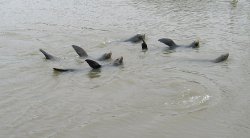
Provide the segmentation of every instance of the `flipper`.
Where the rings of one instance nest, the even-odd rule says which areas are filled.
[[[80,57],[88,57],[88,55],[85,50],[78,46],[74,45],[72,45],[73,48]]]
[[[142,41],[142,39],[145,39],[145,34],[136,34],[136,35],[124,41],[125,42],[129,42],[136,43]]]
[[[174,49],[174,48],[178,47],[172,39],[166,38],[162,38],[157,41],[160,41],[162,43],[163,43],[169,46],[170,49]]]
[[[44,54],[45,58],[51,60],[51,59],[55,59],[55,57],[49,54],[43,50],[41,49],[39,49],[41,53],[42,52]]]
[[[94,69],[98,69],[101,68],[101,65],[95,61],[88,59],[84,60],[89,64],[90,67]]]
[[[167,38],[164,38],[157,40],[169,46],[169,49],[172,50],[178,47],[183,47],[198,48],[199,46],[199,41],[195,41],[193,42],[189,45],[178,45],[171,39]]]
[[[229,53],[225,53],[227,54],[223,54],[214,60],[212,61],[215,63],[217,63],[227,60],[229,56]]]
[[[144,39],[142,39],[143,43],[141,44],[142,48],[142,50],[148,50],[148,48],[146,42],[145,43]]]
[[[118,66],[123,64],[123,57],[121,55],[121,57],[116,59],[113,63],[114,66]]]
[[[64,69],[54,68],[53,67],[54,71],[63,72],[71,72],[76,70],[74,69]]]

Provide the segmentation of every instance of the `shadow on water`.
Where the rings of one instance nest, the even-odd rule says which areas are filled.
[[[176,52],[175,50],[170,50],[169,48],[165,48],[163,52],[163,54],[170,54]]]
[[[95,78],[99,78],[101,75],[101,69],[93,69],[89,71],[87,75],[88,77],[92,79]]]

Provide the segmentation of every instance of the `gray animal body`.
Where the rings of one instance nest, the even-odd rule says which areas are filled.
[[[99,69],[103,67],[104,66],[110,65],[114,66],[118,66],[123,65],[123,57],[122,57],[115,59],[111,64],[107,64],[103,65],[100,64],[96,61],[89,59],[87,59],[85,60],[92,69]],[[54,71],[65,72],[70,72],[78,70],[76,69],[66,69],[54,68],[53,67]]]
[[[75,45],[72,45],[73,48],[79,56],[79,57],[84,58],[85,58],[89,57],[86,51],[80,47]],[[53,60],[58,59],[58,58],[48,53],[42,49],[40,49],[40,52],[42,52],[46,59],[49,60]],[[104,53],[101,57],[97,58],[97,60],[102,61],[111,59],[112,53],[113,52],[108,52],[110,53]]]
[[[216,58],[217,59],[212,60],[212,62],[217,63],[222,62],[228,59],[229,55],[229,53],[225,53],[227,54],[223,54]]]
[[[137,43],[142,41],[142,39],[145,40],[145,34],[136,34],[136,35],[124,41],[125,42]]]
[[[74,45],[72,45],[73,48],[79,56],[80,57],[85,58],[89,57],[86,51],[82,48],[78,46]],[[110,52],[108,53],[104,53],[101,57],[100,56],[97,60],[101,61],[111,59],[112,53]]]
[[[164,38],[157,40],[160,41],[160,42],[165,44],[168,45],[170,50],[172,50],[179,47],[195,48],[197,48],[199,47],[199,41],[195,41],[188,45],[179,45],[175,43],[172,39],[167,38]]]
[[[50,54],[46,52],[42,49],[38,49],[41,51],[39,52],[42,52],[47,60],[53,60],[57,58],[55,57]]]

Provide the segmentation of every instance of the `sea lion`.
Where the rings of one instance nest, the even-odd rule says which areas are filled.
[[[212,62],[217,63],[227,60],[229,56],[229,53],[225,53],[227,54],[223,54],[221,55],[217,58],[213,60],[212,61]]]
[[[112,63],[114,66],[118,66],[123,64],[123,57],[121,56],[120,58],[114,59],[116,60]]]
[[[108,60],[111,59],[112,53],[113,52],[108,52],[110,53],[105,53],[99,58],[97,59],[100,61]]]
[[[39,49],[41,53],[42,52],[44,54],[45,58],[49,60],[53,60],[57,58],[55,57],[50,54],[49,54],[42,49]]]
[[[102,67],[102,65],[101,65],[95,61],[93,60],[88,59],[84,60],[89,64],[90,67],[94,69],[98,69]],[[118,66],[123,64],[123,57],[122,56],[119,58],[115,59],[112,63],[113,66]]]
[[[188,47],[193,48],[198,48],[199,46],[199,41],[195,41],[190,44],[191,45],[185,45],[187,46],[183,45],[185,46],[179,45],[178,45],[171,39],[167,38],[164,38],[157,40],[169,46],[169,49],[172,50],[178,47],[186,47],[190,48]]]
[[[72,45],[73,48],[79,56],[80,57],[85,58],[89,57],[86,51],[82,48],[78,46],[74,45]],[[104,53],[101,57],[100,56],[97,60],[101,61],[111,59],[112,53],[113,52],[108,52],[110,53]]]
[[[136,35],[124,41],[125,42],[138,43],[139,42],[143,40],[141,39],[145,39],[145,34],[136,34]]]
[[[87,59],[85,60],[92,69],[99,69],[104,66],[109,65],[111,65],[109,64],[101,65],[96,61],[89,59]],[[121,55],[121,57],[116,59],[110,64],[113,66],[119,66],[123,64],[123,58]],[[53,68],[54,71],[63,72],[70,72],[78,70],[76,69],[67,69]]]
[[[214,59],[200,59],[202,58],[196,59],[191,59],[191,61],[206,62],[219,63],[227,60],[229,56],[229,53],[224,53],[226,54],[223,54],[218,57]],[[189,59],[188,61],[190,61]]]
[[[72,46],[76,52],[79,56],[85,58],[89,57],[85,50],[78,46],[74,45],[72,45]],[[46,52],[42,49],[39,49],[40,52],[43,53],[43,54],[47,60],[51,60],[60,59]],[[112,53],[113,52],[108,52],[110,53],[105,53],[100,57],[96,59],[100,61],[111,59]]]

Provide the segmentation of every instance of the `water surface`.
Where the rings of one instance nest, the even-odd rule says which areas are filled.
[[[226,0],[209,1],[201,0],[98,0],[91,1],[83,0],[1,0],[0,5],[1,20],[0,29],[0,137],[22,138],[45,137],[61,138],[76,137],[100,137],[110,138],[122,137],[127,138],[131,137],[158,138],[168,137],[175,138],[185,137],[189,138],[200,137],[209,138],[213,137],[224,138],[246,138],[250,136],[250,112],[249,108],[250,58],[250,2],[246,0],[241,0],[237,2]],[[106,52],[113,51],[112,59],[124,56],[124,65],[120,67],[107,66],[98,71],[92,71],[83,59],[79,58],[71,46],[73,44],[81,46],[94,58]],[[171,52],[166,51],[166,46],[156,40],[163,37],[172,38],[177,44],[187,44],[196,40],[200,41],[200,49],[177,49]],[[139,33],[145,33],[149,50],[142,53],[140,44],[125,43],[120,41]],[[226,52],[230,53],[228,61],[217,64],[208,61]],[[47,61],[39,51],[40,47],[61,59],[56,61]],[[81,72],[59,73],[53,72],[52,67],[81,69]],[[100,64],[107,64],[105,61]]]

